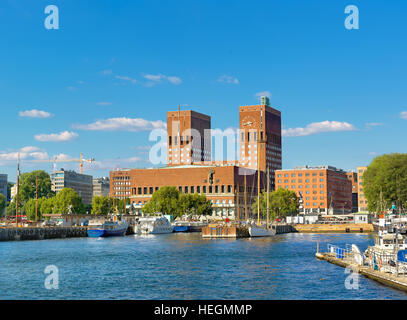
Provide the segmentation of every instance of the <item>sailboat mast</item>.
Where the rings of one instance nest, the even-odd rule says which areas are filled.
[[[36,178],[36,205],[35,218],[35,222],[37,223],[38,207],[38,175]]]
[[[269,167],[267,167],[267,207],[266,211],[267,219],[267,229],[269,225]]]
[[[244,180],[244,193],[245,209],[245,220],[247,223],[247,193],[246,178],[246,173],[245,171]]]
[[[258,204],[257,208],[258,214],[258,220],[257,224],[260,225],[260,173],[259,160],[260,156],[259,151],[259,145],[260,141],[259,136],[258,134],[257,145],[257,161],[258,181],[258,186],[257,190],[258,196]]]
[[[236,200],[237,208],[237,221],[239,225],[240,214],[239,213],[239,184],[237,184]]]
[[[19,188],[20,170],[20,156],[18,153],[18,160],[17,177],[17,185],[16,202],[16,227],[18,227],[18,220],[19,202]]]

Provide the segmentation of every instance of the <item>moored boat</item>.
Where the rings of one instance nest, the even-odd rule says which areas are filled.
[[[126,232],[129,225],[130,224],[126,221],[122,221],[118,222],[114,221],[106,221],[103,223],[98,222],[94,223],[89,223],[89,226],[87,231],[88,237],[105,237],[120,236],[124,236]]]
[[[249,232],[250,237],[270,237],[275,235],[276,233],[276,231],[274,229],[270,228],[268,228],[264,225],[255,225],[253,224],[248,226]]]
[[[140,234],[165,234],[172,233],[174,229],[174,228],[165,216],[152,216],[150,217],[144,217],[139,219],[137,224],[135,228],[135,233]]]

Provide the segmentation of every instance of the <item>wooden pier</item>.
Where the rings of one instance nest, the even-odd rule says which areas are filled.
[[[249,232],[247,227],[240,225],[226,225],[210,224],[207,226],[202,228],[202,237],[205,238],[242,238],[249,237]]]
[[[395,288],[400,290],[407,291],[407,276],[396,276],[392,274],[379,271],[373,269],[367,266],[362,266],[345,259],[341,259],[337,258],[335,253],[324,253],[316,252],[316,258],[320,260],[324,260],[330,263],[346,268],[351,268],[361,274],[367,277],[383,284],[387,286]]]

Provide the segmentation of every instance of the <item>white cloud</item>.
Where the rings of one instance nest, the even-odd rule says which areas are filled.
[[[21,160],[44,160],[49,158],[48,153],[45,151],[36,147],[31,146],[27,146],[17,150],[0,151],[0,162],[7,161],[17,161],[19,156]]]
[[[259,92],[255,94],[255,97],[260,98],[262,96],[266,96],[270,98],[271,98],[271,92],[269,91],[261,91],[263,92]]]
[[[407,121],[407,111],[404,111],[400,113],[400,116],[402,119],[406,119]]]
[[[110,102],[99,102],[95,104],[102,106],[107,106],[113,104]]]
[[[116,75],[115,78],[118,79],[131,82],[132,83],[136,83],[139,81],[135,79],[127,76],[124,76]]]
[[[21,117],[40,118],[47,118],[52,117],[52,114],[48,112],[40,110],[35,109],[31,109],[33,110],[21,111],[19,112],[19,116]]]
[[[235,84],[239,84],[239,80],[236,78],[231,76],[225,75],[223,75],[219,77],[217,81],[223,83]]]
[[[383,124],[384,123],[372,122],[370,123],[366,123],[366,126],[370,127],[373,126],[382,126]]]
[[[80,124],[74,125],[74,128],[85,130],[98,131],[129,131],[133,132],[142,131],[147,131],[155,129],[166,129],[166,123],[160,120],[156,121],[151,121],[139,118],[127,118],[123,117],[121,118],[112,118],[103,120],[99,120],[93,123],[89,124],[82,125]]]
[[[282,135],[286,137],[304,136],[316,134],[324,132],[352,131],[357,129],[353,125],[346,122],[330,121],[324,121],[320,122],[316,122],[308,124],[305,128],[297,127],[299,128],[291,128],[282,130]]]
[[[101,75],[108,75],[112,74],[112,70],[108,69],[109,70],[103,70],[99,72]]]
[[[178,85],[182,83],[182,82],[181,78],[174,76],[168,76],[161,74],[154,75],[152,74],[146,74],[142,76],[149,81],[152,81],[147,84],[151,86],[163,81],[167,81],[172,84],[174,85]]]
[[[39,134],[34,136],[34,137],[37,141],[46,142],[63,142],[70,141],[77,138],[78,134],[74,132],[72,132],[65,131],[60,133],[54,134]]]
[[[131,158],[126,158],[120,159],[122,158],[112,159],[108,159],[92,162],[94,163],[86,163],[84,164],[87,170],[114,170],[117,168],[124,168],[127,166],[131,166],[138,163],[143,162],[147,162],[147,160],[143,160],[142,158],[136,157],[129,157]]]

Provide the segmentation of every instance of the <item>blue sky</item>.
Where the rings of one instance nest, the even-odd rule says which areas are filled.
[[[407,71],[406,53],[407,5],[406,1],[328,1],[324,0],[260,1],[213,1],[209,0],[167,1],[88,0],[40,1],[3,0],[0,4],[1,61],[0,84],[1,135],[0,146],[0,172],[6,172],[14,182],[16,167],[15,154],[20,152],[25,160],[46,159],[59,155],[61,159],[79,157],[80,152],[98,161],[85,171],[95,176],[108,175],[110,167],[149,167],[147,146],[152,144],[148,139],[151,128],[166,122],[166,112],[179,106],[212,116],[212,128],[238,127],[238,106],[258,103],[258,92],[270,92],[272,106],[282,112],[283,129],[287,130],[283,139],[283,169],[305,164],[313,165],[328,164],[348,170],[360,165],[367,165],[377,155],[392,152],[405,152],[406,145],[407,105],[406,77]],[[51,3],[59,8],[59,30],[46,30],[44,8]],[[359,8],[359,30],[346,30],[344,8],[351,3]],[[52,172],[52,163],[33,164],[24,160],[21,171],[30,171],[37,167]],[[77,169],[77,164],[61,163],[57,167]],[[337,121],[337,131],[320,132],[333,127]]]

